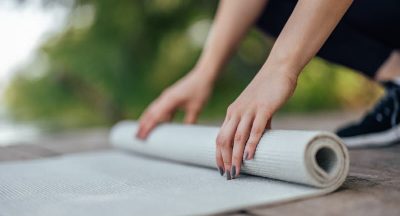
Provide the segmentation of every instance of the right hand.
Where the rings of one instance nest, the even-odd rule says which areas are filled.
[[[157,99],[153,101],[140,117],[139,124],[139,129],[136,135],[138,139],[146,139],[150,132],[160,123],[170,121],[178,109],[182,109],[186,113],[185,115],[184,122],[188,124],[192,124],[196,122],[198,115],[209,97],[213,86],[213,82],[206,79],[202,75],[200,71],[192,71],[173,85],[166,89]]]

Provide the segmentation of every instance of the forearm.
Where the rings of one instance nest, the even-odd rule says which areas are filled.
[[[196,67],[203,69],[196,71],[201,71],[203,79],[204,77],[211,81],[215,80],[224,65],[232,54],[243,37],[254,23],[262,11],[267,1],[268,0],[221,0],[211,29],[202,53]]]
[[[299,0],[293,12],[274,45],[269,57],[261,70],[261,74],[267,75],[276,72],[282,73],[286,76],[292,79],[296,79],[301,71],[305,66],[318,51],[329,36],[348,8],[351,4],[353,0]]]

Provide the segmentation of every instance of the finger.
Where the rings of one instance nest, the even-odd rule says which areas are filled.
[[[220,138],[219,137],[219,132],[218,135],[215,142],[216,142],[215,158],[217,165],[218,170],[221,175],[222,177],[225,173],[224,162],[222,158],[222,154],[221,150],[222,146],[219,139],[222,139]],[[227,121],[225,117],[225,119],[223,123],[222,122],[221,128],[225,125]]]
[[[184,121],[187,124],[194,124],[196,121],[198,117],[199,111],[199,109],[197,108],[189,108],[191,109],[187,109]]]
[[[237,128],[236,132],[234,136],[234,140],[232,161],[232,167],[231,172],[232,178],[234,178],[240,174],[241,164],[242,164],[245,145],[249,137],[252,125],[253,117],[252,115],[247,115],[242,118]]]
[[[140,133],[139,136],[140,139],[146,139],[152,130],[156,127],[159,122],[159,121],[152,119],[150,119],[144,124],[143,128]]]
[[[175,111],[172,103],[168,103],[163,101],[157,102],[150,106],[149,110],[145,112],[145,116],[144,118],[140,120],[140,128],[138,134],[138,138],[141,139],[146,139],[151,131],[159,124],[166,121],[169,121],[172,117]]]
[[[141,139],[146,139],[151,130],[156,126],[159,117],[156,116],[160,114],[155,113],[150,111],[147,111],[146,115],[140,120],[140,128],[138,134],[138,138]]]
[[[150,118],[147,125],[145,126],[143,130],[143,134],[144,138],[147,138],[149,134],[150,134],[152,130],[160,124],[164,122],[169,122],[173,118],[175,111],[176,110],[174,110],[167,113],[162,113],[157,115],[153,118]]]
[[[222,158],[221,148],[220,145],[216,145],[216,161],[219,172],[221,176],[223,176],[225,172],[223,159]]]
[[[217,135],[216,144],[216,161],[217,167],[221,175],[222,176],[223,176],[225,172],[221,149],[222,147],[221,143],[219,143],[219,139]],[[227,121],[227,119],[226,117],[222,125],[221,124],[221,128],[223,128]]]
[[[221,129],[217,139],[217,145],[219,145],[221,149],[222,157],[223,160],[225,173],[227,174],[227,179],[230,180],[231,178],[231,174],[230,169],[231,171],[232,157],[233,137],[240,119],[236,118],[231,118],[231,119],[227,121]]]
[[[154,111],[158,110],[154,108],[159,107],[160,98],[158,98],[152,102],[145,110],[142,114],[139,120],[139,126],[138,130],[136,134],[136,137],[140,139],[144,139],[146,136],[145,132],[149,126],[149,124],[157,113]]]
[[[146,110],[142,115],[139,120],[138,128],[136,133],[136,137],[140,139],[142,139],[143,135],[143,131],[146,126],[147,123],[148,125],[150,114],[149,116],[149,112]]]
[[[250,136],[248,140],[247,141],[244,153],[246,155],[247,153],[247,158],[244,159],[248,160],[252,160],[254,157],[254,153],[255,155],[256,148],[265,130],[265,129],[270,117],[264,112],[258,112],[255,117],[250,134]]]

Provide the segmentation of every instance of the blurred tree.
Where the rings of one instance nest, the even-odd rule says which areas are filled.
[[[151,0],[142,1],[120,0],[109,1],[103,0],[77,0],[70,14],[65,30],[54,36],[44,44],[38,53],[37,61],[25,68],[14,79],[7,92],[8,106],[16,117],[22,119],[40,119],[58,123],[64,126],[103,124],[110,124],[123,118],[137,118],[143,109],[166,87],[185,74],[194,64],[199,54],[217,5],[217,1]],[[252,31],[245,40],[217,84],[216,93],[207,107],[204,116],[211,118],[223,116],[225,109],[235,98],[250,80],[254,74],[264,61],[273,42],[270,38],[266,38],[257,31]],[[356,76],[322,72],[344,70],[316,59],[305,70],[305,74],[300,78],[299,87],[294,98],[282,109],[288,111],[295,110],[304,111],[339,107],[344,100],[335,86],[340,85],[347,79],[358,81]],[[46,65],[37,76],[30,75],[35,64],[43,64],[44,57]],[[63,1],[43,0],[47,4]],[[358,88],[360,92],[365,92],[365,85]],[[379,93],[375,90],[371,90],[375,98]],[[354,84],[344,84],[345,88]]]

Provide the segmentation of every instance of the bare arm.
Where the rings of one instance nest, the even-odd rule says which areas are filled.
[[[351,0],[299,0],[293,12],[273,47],[269,57],[259,72],[236,100],[228,108],[225,120],[221,128],[217,138],[216,160],[219,168],[227,173],[228,178],[239,175],[242,159],[253,159],[256,147],[265,129],[270,127],[272,115],[281,107],[292,94],[295,88],[298,76],[301,71],[304,67],[316,53],[328,37],[353,1]]]
[[[266,0],[221,0],[217,13],[202,54],[195,67],[184,77],[166,90],[145,110],[140,119],[139,129],[137,133],[137,137],[145,139],[154,127],[161,123],[170,120],[178,109],[182,109],[186,112],[185,123],[193,123],[196,121],[198,114],[207,100],[213,87],[214,82],[222,68],[235,49],[237,45],[257,18],[266,4]]]
[[[311,60],[324,43],[345,13],[352,2],[352,0],[300,0],[296,6],[292,14],[284,27],[275,44],[271,52],[269,57],[261,70],[261,72],[273,71],[277,67],[284,66],[289,76],[297,77],[306,64]]]
[[[241,40],[242,39],[259,16],[267,3],[267,0],[221,0],[210,32],[202,54],[196,66],[197,67],[206,69],[201,71],[205,75],[211,80],[215,80],[221,69],[232,54]]]

